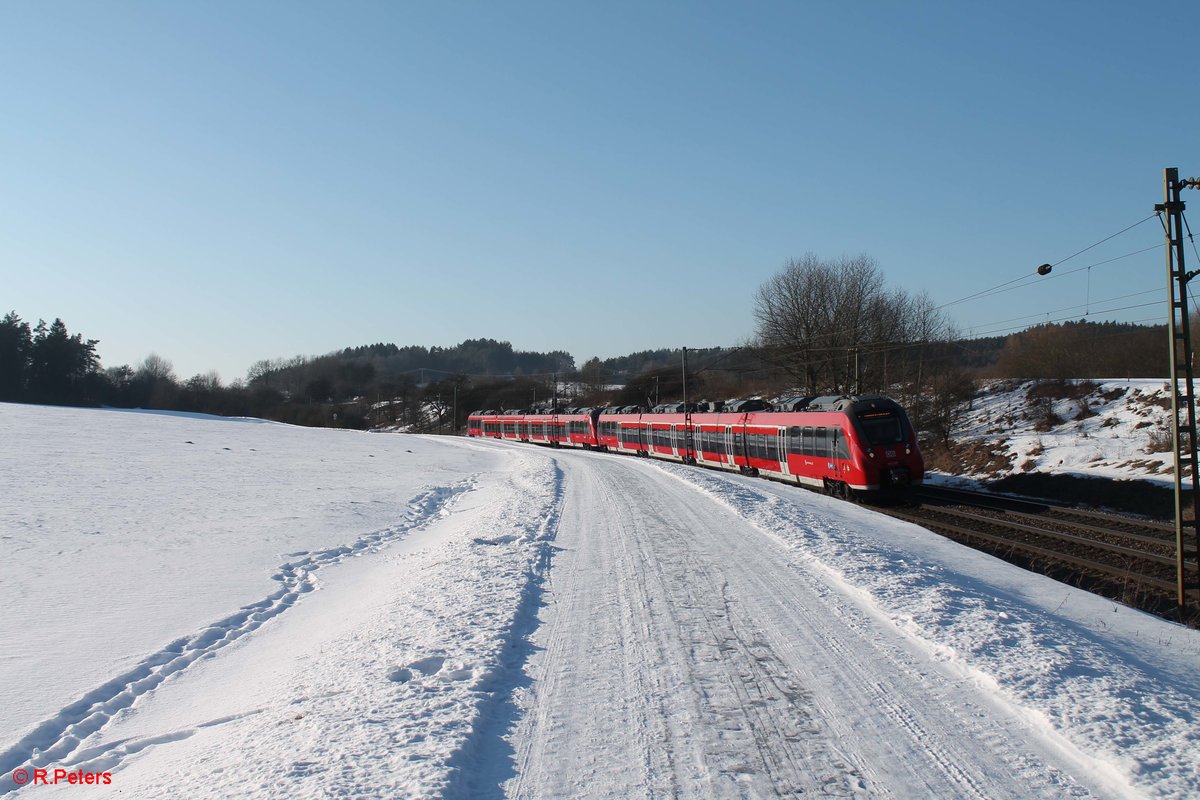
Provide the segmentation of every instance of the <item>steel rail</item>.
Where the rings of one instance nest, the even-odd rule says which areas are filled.
[[[939,508],[932,512],[974,521],[998,528],[1022,532],[1067,543],[1106,551],[1121,556],[1141,559],[1171,567],[1175,566],[1175,558],[1159,555],[1135,548],[1131,548],[1077,535],[975,514],[969,512]],[[1127,534],[1079,526],[1086,530],[1092,530],[1112,536],[1128,536]],[[1165,542],[1155,542],[1160,545]]]
[[[961,497],[964,503],[970,505],[987,505],[991,507],[1006,505],[1022,505],[1071,516],[1076,516],[1108,523],[1122,524],[1141,529],[1161,532],[1167,537],[1174,538],[1174,528],[1169,524],[1120,515],[1077,508],[1047,501],[1009,495],[930,485],[926,484],[912,489],[912,493],[916,496],[924,495],[936,500]],[[1035,512],[1014,512],[1018,513],[1033,513],[1038,516]]]
[[[884,508],[883,513],[929,528],[942,529],[967,538],[984,541],[997,546],[1038,556],[1061,563],[1065,563],[1120,579],[1133,580],[1140,584],[1171,592],[1177,587],[1174,582],[1150,576],[1098,562],[1023,542],[1018,542],[998,536],[910,513]]]

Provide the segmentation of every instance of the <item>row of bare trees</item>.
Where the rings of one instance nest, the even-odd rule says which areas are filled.
[[[867,255],[823,259],[811,253],[791,261],[759,288],[754,302],[758,341],[763,358],[785,372],[806,395],[845,394],[874,391],[891,394],[906,403],[919,426],[942,439],[949,435],[960,403],[972,395],[975,385],[956,357],[956,333],[949,318],[924,291],[916,294],[888,288],[878,264]]]
[[[787,371],[809,394],[853,392],[859,385],[882,389],[904,379],[921,381],[929,344],[951,340],[954,332],[950,321],[925,292],[913,295],[901,289],[888,289],[877,262],[865,255],[824,260],[811,253],[788,262],[782,270],[761,286],[755,297],[755,314],[759,341],[779,367]]]

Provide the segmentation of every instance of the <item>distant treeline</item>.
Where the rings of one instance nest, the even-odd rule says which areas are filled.
[[[70,331],[61,319],[31,325],[12,311],[0,321],[0,401],[168,409],[265,418],[301,424],[364,428],[389,424],[417,431],[460,428],[468,412],[477,408],[527,408],[548,403],[558,392],[561,404],[645,404],[675,401],[683,396],[681,349],[648,350],[608,359],[590,358],[578,371],[570,354],[522,352],[503,341],[476,338],[448,348],[375,344],[349,348],[328,355],[256,362],[245,379],[223,384],[216,372],[179,379],[170,362],[153,353],[138,365],[101,368],[98,341]],[[817,390],[842,391],[859,368],[863,390],[892,393],[905,398],[918,413],[926,399],[943,393],[952,398],[969,391],[970,380],[987,377],[1070,378],[1164,377],[1167,372],[1166,327],[1080,321],[1037,326],[1003,338],[916,342],[891,352],[870,343],[822,350],[832,385]],[[748,346],[689,350],[688,395],[691,400],[777,394],[797,387],[802,368],[780,357],[778,347]]]
[[[320,377],[335,383],[357,367],[358,373],[353,382],[360,384],[372,381],[384,383],[401,380],[406,376],[416,377],[420,383],[439,375],[465,375],[474,377],[567,374],[575,371],[574,359],[569,353],[558,351],[547,353],[516,351],[509,342],[490,339],[473,339],[448,348],[415,346],[400,347],[393,343],[382,343],[348,348],[328,355],[312,358],[297,357],[292,359],[258,361],[251,368],[247,379],[252,383],[301,383]]]
[[[469,340],[450,348],[398,347],[392,343],[350,348],[329,355],[257,362],[246,379],[224,384],[214,371],[181,380],[168,360],[152,353],[138,366],[122,365],[102,369],[97,340],[71,333],[61,319],[32,326],[13,311],[0,320],[0,402],[163,409],[263,418],[303,425],[366,428],[386,424],[418,430],[451,430],[457,410],[459,428],[470,410],[492,403],[526,406],[550,398],[554,392],[550,376],[558,372],[565,383],[575,375],[573,358],[565,352],[537,353],[514,351],[510,343],[487,339]]]
[[[170,361],[152,353],[138,366],[123,365],[101,369],[97,340],[70,333],[61,318],[50,324],[40,321],[34,327],[11,311],[0,322],[0,401],[64,405],[162,409],[210,413],[225,416],[250,416],[311,425],[336,424],[365,428],[365,416],[352,413],[333,420],[334,411],[290,402],[282,393],[236,381],[226,387],[216,373],[200,374],[184,380],[177,379]]]

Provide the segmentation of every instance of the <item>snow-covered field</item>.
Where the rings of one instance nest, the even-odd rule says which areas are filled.
[[[254,421],[0,405],[0,534],[8,555],[0,569],[0,794],[153,797],[750,797],[812,795],[918,797],[1191,797],[1200,795],[1200,634],[1032,574],[871,511],[780,484],[624,457],[457,439],[303,429]],[[38,770],[108,774],[108,785],[15,786],[13,774]]]
[[[1173,458],[1170,445],[1170,382],[1160,379],[1127,379],[1065,382],[1078,390],[1064,388],[1064,382],[998,381],[987,384],[965,414],[965,423],[954,438],[961,443],[981,443],[998,457],[990,466],[965,476],[971,478],[998,478],[1010,473],[1038,472],[1118,479],[1142,479],[1169,486],[1172,482]]]

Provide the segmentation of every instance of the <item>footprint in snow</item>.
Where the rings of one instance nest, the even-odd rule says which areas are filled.
[[[441,670],[446,660],[443,656],[430,656],[411,663],[408,667],[424,675],[432,675]]]
[[[473,540],[476,544],[492,546],[511,543],[518,540],[520,536],[513,534],[497,536],[493,538],[475,537]]]
[[[406,667],[399,667],[392,670],[388,675],[389,680],[403,684],[411,681],[418,677],[425,678],[432,678],[445,683],[465,681],[474,678],[475,673],[473,668],[460,661],[448,663],[446,658],[441,656],[430,656],[413,662]]]

